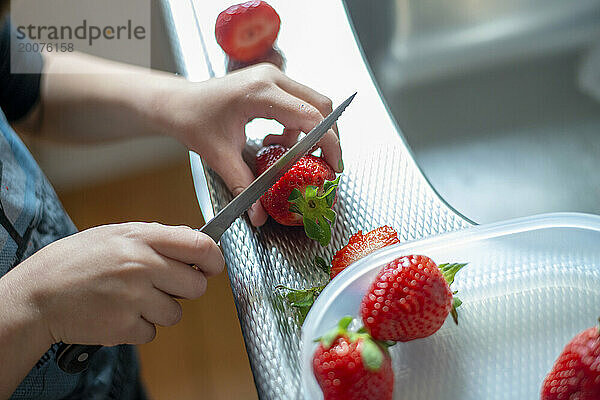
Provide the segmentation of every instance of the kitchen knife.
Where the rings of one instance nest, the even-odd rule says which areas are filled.
[[[294,165],[299,159],[310,151],[333,125],[345,109],[355,97],[356,92],[334,110],[322,121],[257,178],[243,191],[237,196],[214,217],[199,230],[212,238],[215,242],[219,242],[222,235],[239,216],[248,209]],[[56,361],[60,369],[68,373],[79,373],[86,369],[93,354],[103,346],[99,345],[61,344],[56,354]]]

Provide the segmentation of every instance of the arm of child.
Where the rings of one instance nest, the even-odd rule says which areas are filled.
[[[181,306],[173,297],[192,299],[200,297],[206,289],[206,278],[221,272],[225,262],[216,243],[206,235],[184,226],[173,227],[152,223],[127,223],[99,227],[86,230],[48,245],[18,265],[0,279],[0,355],[0,398],[8,398],[40,357],[54,343],[61,341],[69,343],[113,345],[125,343],[137,344],[152,341],[156,331],[155,325],[170,326],[178,323],[182,314]],[[192,268],[189,264],[195,264],[199,270]]]
[[[300,131],[308,132],[332,110],[331,100],[314,90],[294,81],[270,64],[262,64],[229,74],[222,78],[196,83],[189,82],[181,77],[105,60],[82,54],[74,53],[66,55],[46,56],[42,85],[40,105],[17,127],[51,138],[72,141],[94,141],[153,134],[159,134],[172,136],[200,155],[206,163],[222,177],[232,193],[236,195],[252,182],[255,176],[242,159],[242,150],[246,141],[244,125],[252,119],[261,117],[274,119],[285,125],[283,135],[268,135],[266,143],[280,143],[289,146],[295,142]],[[339,173],[343,167],[339,140],[334,128],[328,132],[319,143],[326,161]],[[253,225],[263,225],[267,215],[258,201],[248,212]]]

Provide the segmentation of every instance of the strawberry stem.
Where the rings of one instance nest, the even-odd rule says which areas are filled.
[[[454,280],[456,273],[462,269],[463,267],[467,265],[467,263],[454,263],[450,264],[446,263],[444,264],[440,264],[438,267],[441,271],[445,279],[449,286],[454,282]]]
[[[316,267],[323,271],[329,278],[330,274],[331,265],[328,264],[322,257],[316,256],[315,256],[313,261]]]
[[[323,246],[327,246],[331,239],[331,228],[335,222],[336,217],[336,213],[331,209],[336,195],[336,191],[339,184],[340,177],[339,176],[333,181],[325,181],[321,194],[317,187],[309,184],[305,189],[304,195],[297,187],[293,189],[288,199],[291,204],[288,211],[302,215],[305,232],[308,237],[317,241]]]
[[[361,359],[366,369],[373,371],[378,371],[383,363],[385,355],[388,351],[387,349],[391,344],[387,342],[382,342],[374,340],[366,331],[363,327],[355,332],[349,332],[348,328],[354,318],[350,316],[345,316],[339,321],[337,326],[319,338],[315,339],[315,342],[320,342],[327,351],[338,337],[346,337],[351,343],[362,339],[361,355]]]
[[[457,309],[462,303],[462,302],[459,298],[455,297],[453,297],[452,301],[452,305],[450,313],[456,325],[458,325],[458,316]]]

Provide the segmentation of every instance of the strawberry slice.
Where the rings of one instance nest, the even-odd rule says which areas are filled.
[[[247,62],[260,58],[271,49],[278,35],[280,24],[280,18],[276,11],[266,2],[254,0],[232,6],[221,12],[217,18],[215,29],[215,34],[217,42],[230,57],[236,60]]]
[[[390,245],[399,243],[398,235],[396,231],[389,226],[383,226],[364,234],[360,231],[350,237],[348,244],[338,251],[335,255],[332,260],[330,272],[330,278],[332,279],[343,270],[356,261],[377,250]]]

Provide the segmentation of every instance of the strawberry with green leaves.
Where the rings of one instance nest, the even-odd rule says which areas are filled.
[[[267,213],[280,224],[292,226],[303,226],[308,237],[317,241],[323,246],[328,245],[331,239],[331,230],[336,218],[336,214],[332,209],[336,199],[336,192],[339,181],[334,171],[322,158],[310,154],[304,156],[285,173],[260,199],[263,206]],[[287,151],[286,147],[279,145],[272,145],[262,148],[256,155],[256,171],[258,175],[262,173]]]
[[[600,400],[600,324],[580,332],[565,347],[555,363],[552,369],[543,382],[540,400]]]
[[[365,327],[374,339],[385,341],[404,342],[429,336],[436,332],[443,324],[450,312],[456,324],[458,322],[456,309],[461,303],[450,289],[455,275],[465,264],[443,264],[438,267],[430,258],[420,255],[410,255],[398,258],[384,266],[377,275],[363,299],[360,308],[360,313]]]
[[[391,400],[393,395],[394,377],[390,356],[385,343],[375,341],[365,332],[352,332],[347,329],[353,317],[343,317],[337,327],[317,340],[319,345],[312,358],[313,372],[326,400]]]

